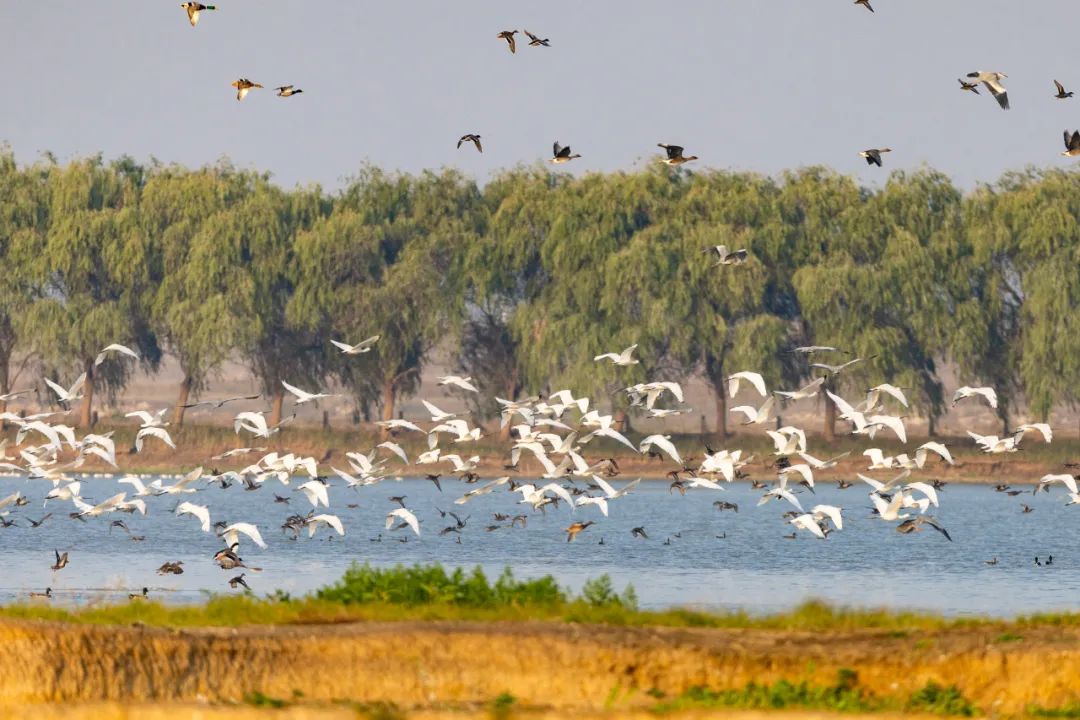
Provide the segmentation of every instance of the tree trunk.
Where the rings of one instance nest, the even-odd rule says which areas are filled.
[[[928,417],[928,438],[933,439],[937,438],[936,416],[932,408]]]
[[[186,411],[185,405],[189,402],[193,381],[189,376],[185,376],[180,386],[177,404],[174,410],[173,423],[176,427],[182,427],[184,422]]]
[[[837,412],[836,404],[826,395],[824,396],[825,406],[825,418],[823,430],[823,436],[825,441],[830,443],[835,442],[836,436],[835,428]],[[826,383],[825,387],[831,391],[830,383]]]
[[[715,431],[719,438],[724,439],[729,437],[727,422],[728,406],[726,389],[723,383],[712,382],[716,401],[716,426]]]
[[[87,429],[92,427],[93,421],[92,408],[95,386],[95,368],[93,359],[89,359],[85,361],[85,378],[82,390],[84,394],[80,414],[80,427]]]
[[[10,354],[0,359],[0,393],[5,395],[11,391],[10,384]],[[8,408],[8,403],[5,399],[0,402],[0,413],[6,412]],[[0,424],[0,429],[7,429],[7,423],[5,421]]]
[[[386,421],[393,420],[396,407],[396,385],[393,379],[388,379],[383,381],[382,396],[382,420]],[[389,428],[383,426],[380,431],[380,437],[384,440],[388,439],[390,433]]]
[[[272,398],[271,411],[270,419],[268,424],[272,428],[280,423],[282,419],[283,406],[284,400],[284,390],[281,386],[274,390]]]

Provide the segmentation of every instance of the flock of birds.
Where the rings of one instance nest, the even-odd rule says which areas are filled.
[[[475,498],[497,492],[508,493],[533,513],[561,509],[573,517],[564,530],[569,543],[617,510],[619,501],[637,488],[640,478],[615,487],[621,472],[615,457],[586,458],[588,445],[598,438],[621,444],[634,453],[670,464],[670,492],[713,495],[735,480],[746,479],[754,458],[741,450],[704,448],[702,458],[691,458],[666,434],[651,434],[635,444],[622,433],[614,416],[594,408],[590,399],[563,389],[544,398],[497,399],[503,427],[512,426],[506,475],[484,482],[478,474],[482,458],[456,450],[484,438],[484,429],[423,399],[428,416],[422,420],[393,419],[377,423],[391,438],[363,451],[346,452],[344,467],[324,466],[315,458],[244,445],[211,457],[212,463],[243,462],[237,470],[195,468],[168,484],[165,477],[146,483],[136,475],[119,476],[115,494],[99,502],[83,496],[81,480],[73,474],[91,459],[117,468],[117,449],[111,433],[78,433],[61,419],[81,397],[85,374],[66,387],[45,379],[62,411],[31,414],[1,413],[0,419],[17,426],[11,456],[6,439],[0,447],[0,469],[52,485],[44,500],[70,503],[69,517],[82,522],[107,522],[132,534],[118,514],[150,512],[165,497],[176,499],[169,512],[191,518],[203,532],[219,536],[222,546],[210,559],[224,570],[257,572],[241,558],[242,543],[268,548],[256,523],[217,519],[205,492],[212,486],[258,491],[276,483],[275,502],[288,504],[296,492],[311,509],[287,515],[280,528],[291,539],[323,532],[344,536],[347,527],[339,515],[331,513],[328,488],[335,485],[358,491],[386,480],[398,480],[409,465],[433,470],[423,475],[442,492],[442,477],[454,476],[467,487],[453,503],[463,507]],[[853,434],[871,439],[886,432],[908,445],[904,414],[909,404],[903,389],[883,382],[852,402],[831,391],[837,377],[872,358],[855,358],[834,364],[817,359],[848,354],[835,346],[807,346],[794,349],[819,376],[800,389],[769,391],[761,373],[742,370],[727,377],[731,398],[747,387],[763,400],[731,408],[747,428],[763,428],[776,418],[777,406],[828,396]],[[931,528],[951,542],[950,533],[935,516],[944,482],[914,477],[938,463],[954,464],[948,445],[929,440],[908,453],[887,456],[881,448],[866,448],[867,472],[889,472],[887,480],[857,473],[858,481],[866,485],[871,514],[906,535]],[[826,471],[837,467],[846,454],[821,460],[811,453],[804,429],[778,425],[763,431],[773,443],[771,482],[751,481],[762,492],[758,506],[779,502],[795,539],[800,532],[821,541],[844,528],[845,509],[836,505],[802,503]],[[630,406],[654,419],[688,413],[679,383],[659,379],[624,388]],[[1046,423],[1028,423],[1006,437],[968,433],[977,447],[990,454],[1014,453],[1030,435],[1051,443],[1054,434]],[[126,414],[140,423],[131,451],[138,453],[151,440],[175,449],[163,408],[155,412],[139,410]],[[263,411],[242,411],[234,416],[234,432],[255,441],[272,439],[295,414],[273,425]],[[395,496],[385,519],[385,530],[422,536],[424,523],[417,508],[407,506],[405,496]],[[1006,111],[1010,106],[1002,72],[976,71],[959,80],[962,91],[978,94],[981,84]],[[1034,492],[1064,486],[1068,504],[1080,504],[1075,475],[1065,473],[1042,476]],[[960,387],[952,402],[982,402],[995,409],[998,401],[992,388]],[[594,357],[595,362],[626,368],[640,363],[635,346]],[[30,502],[20,491],[0,500],[0,525],[16,525],[13,513]],[[677,166],[699,159],[676,144],[659,143],[665,164]],[[746,249],[710,248],[717,265],[736,266],[748,260]],[[353,345],[336,340],[329,341],[345,356],[362,356],[377,346],[378,335]],[[479,392],[472,378],[449,375],[439,378],[439,385],[463,394]],[[131,348],[112,343],[97,356],[96,364],[139,357]],[[297,407],[332,396],[282,383]],[[527,526],[528,514],[496,514],[488,530]],[[238,102],[264,86],[243,76],[232,83]],[[411,434],[425,439],[426,450],[411,458],[397,438]],[[213,5],[187,1],[182,5],[193,28]],[[550,162],[564,165],[582,156],[555,141]],[[468,519],[439,509],[440,519],[453,518],[439,534],[461,533]],[[1066,156],[1080,155],[1080,132],[1065,132]],[[183,560],[167,560],[157,570],[162,576],[183,574]],[[859,153],[870,165],[883,166],[884,146]],[[526,458],[536,471],[537,483],[514,479]],[[70,554],[57,549],[51,570],[58,574],[70,565]],[[504,30],[496,36],[516,54],[518,30]],[[470,144],[483,153],[480,133],[462,135],[456,145]],[[530,47],[551,48],[551,41],[524,30]],[[192,403],[220,408],[255,395]],[[250,590],[244,572],[228,578],[229,588]],[[276,95],[287,98],[304,92],[294,85],[280,85]],[[1058,100],[1074,96],[1055,80]],[[1,401],[13,402],[29,390],[0,396]],[[738,509],[733,503],[716,500],[718,510]],[[128,596],[134,600],[148,597],[147,587]],[[645,527],[635,527],[633,537],[648,538]],[[845,490],[855,483],[840,479],[836,486]],[[51,587],[32,597],[51,598]],[[51,514],[28,523],[38,528]],[[873,13],[869,0],[854,0]],[[996,491],[1019,494],[1004,484]]]
[[[748,479],[753,457],[738,449],[705,449],[700,459],[691,458],[666,434],[651,434],[635,444],[619,430],[615,417],[594,408],[590,399],[564,389],[544,397],[497,398],[503,427],[511,426],[505,475],[484,482],[479,475],[481,457],[459,451],[485,437],[485,429],[422,398],[427,417],[416,421],[400,418],[377,422],[389,438],[364,451],[348,451],[335,465],[324,465],[314,457],[273,451],[246,442],[273,438],[296,413],[272,425],[263,411],[241,411],[234,416],[234,429],[243,445],[212,456],[210,462],[243,464],[234,470],[195,468],[176,478],[159,477],[145,484],[137,474],[118,477],[115,494],[99,502],[83,496],[83,481],[75,475],[90,459],[118,467],[116,445],[111,432],[82,434],[60,421],[81,397],[82,376],[68,387],[46,380],[62,410],[30,414],[2,413],[0,419],[17,427],[12,447],[0,443],[0,471],[51,484],[44,502],[69,502],[71,520],[107,523],[137,539],[119,514],[146,514],[166,498],[174,498],[169,513],[190,517],[201,531],[219,536],[222,546],[210,559],[223,570],[259,572],[241,557],[242,542],[268,548],[257,523],[217,519],[205,492],[214,486],[264,492],[270,482],[276,503],[287,504],[293,499],[310,504],[308,512],[290,512],[279,528],[291,540],[323,531],[345,536],[346,523],[330,510],[329,487],[358,491],[388,480],[398,480],[413,465],[442,493],[444,480],[455,476],[464,488],[453,504],[463,507],[478,497],[498,492],[512,495],[525,511],[514,515],[496,513],[488,531],[528,526],[529,511],[563,510],[573,519],[563,530],[569,543],[618,509],[619,501],[638,488],[641,478],[616,486],[621,471],[617,459],[608,455],[586,459],[591,442],[600,438],[623,445],[634,454],[669,464],[670,493],[714,495],[736,480]],[[853,403],[830,390],[838,376],[873,358],[853,358],[834,364],[819,358],[848,354],[835,346],[804,346],[792,350],[820,375],[801,388],[769,391],[761,373],[741,370],[726,378],[731,397],[752,394],[763,400],[729,409],[748,429],[770,425],[780,405],[810,400],[825,393],[854,434],[873,440],[878,433],[889,433],[906,446],[908,441],[903,412],[909,405],[904,389],[884,382]],[[866,486],[871,515],[905,535],[931,528],[951,542],[949,531],[936,518],[943,481],[913,477],[940,463],[954,464],[949,446],[932,439],[903,454],[888,455],[879,447],[865,449],[866,472],[888,471],[886,480],[858,472],[857,479]],[[846,454],[824,459],[812,455],[805,429],[776,421],[776,428],[763,430],[773,444],[769,482],[753,479],[751,487],[762,491],[758,504],[779,503],[794,540],[800,532],[823,541],[844,528],[845,507],[803,503],[827,471],[837,467]],[[659,379],[625,387],[628,406],[660,420],[689,412],[680,383]],[[978,447],[988,454],[1015,453],[1031,434],[1049,444],[1054,436],[1048,423],[1027,423],[1005,437],[967,433]],[[406,496],[391,496],[384,528],[402,541],[423,535],[422,512],[406,504]],[[174,449],[164,408],[154,412],[136,410],[126,414],[139,422],[133,453],[152,438]],[[1066,473],[1042,476],[1034,493],[1064,485],[1068,504],[1080,504],[1076,476]],[[996,409],[997,397],[992,388],[963,386],[954,392],[952,403],[979,402]],[[593,361],[623,368],[641,364],[635,346],[596,356]],[[20,491],[0,500],[0,524],[9,528],[19,521],[11,514],[30,502]],[[446,374],[437,384],[462,395],[479,393],[473,378]],[[342,354],[359,358],[377,347],[379,335],[354,344],[330,340]],[[112,343],[97,356],[96,363],[130,361],[139,355],[128,347]],[[333,396],[282,383],[297,408]],[[440,519],[453,518],[438,534],[463,533],[469,518],[436,508]],[[422,438],[424,450],[411,459],[399,439],[410,435]],[[183,560],[166,560],[158,569],[159,575],[183,574]],[[68,551],[56,550],[52,572],[61,573],[72,561]],[[256,395],[192,403],[221,407]],[[228,579],[230,588],[250,589],[243,572]],[[33,391],[23,390],[0,397],[10,403]],[[715,500],[717,510],[738,510],[737,504]],[[644,526],[632,528],[633,537],[649,538]],[[50,513],[38,520],[25,519],[37,528],[54,516]],[[1022,493],[1000,484],[994,489],[1014,496]],[[149,596],[145,588],[129,595],[134,601]],[[843,490],[856,485],[840,478],[836,486]],[[50,587],[33,598],[53,597]]]
[[[1008,93],[1002,82],[1008,75],[994,71],[974,71],[966,74],[967,79],[958,79],[962,91],[978,94],[980,84],[993,96],[1003,110],[1010,110]],[[697,156],[685,156],[683,146],[664,143],[658,143],[665,153],[661,161],[671,166],[677,166],[699,159]],[[202,12],[217,10],[216,6],[193,2],[185,2],[180,5],[185,10],[192,28],[198,24]],[[566,164],[583,156],[571,153],[571,148],[556,141],[553,146],[553,152],[550,162],[557,165]],[[890,147],[864,149],[858,153],[869,165],[883,167],[883,155],[893,151]],[[1066,130],[1064,134],[1065,151],[1061,155],[1072,157],[1080,155],[1080,131],[1070,132]],[[237,91],[236,100],[243,100],[252,89],[260,89],[265,86],[242,76],[231,84]],[[500,31],[495,38],[505,41],[511,54],[516,54],[518,29]],[[459,150],[464,143],[472,143],[478,152],[483,152],[480,133],[472,132],[461,136],[457,143]],[[550,39],[540,37],[524,29],[530,47],[551,47]],[[275,87],[278,96],[288,98],[304,92],[292,84]],[[1062,100],[1073,98],[1074,92],[1068,91],[1059,81],[1054,80],[1056,94],[1052,97]],[[855,0],[855,5],[861,5],[871,12],[875,12],[869,0]]]

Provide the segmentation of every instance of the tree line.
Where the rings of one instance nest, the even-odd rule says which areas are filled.
[[[95,158],[20,166],[10,152],[0,155],[0,252],[5,270],[0,302],[0,394],[8,393],[31,373],[68,381],[83,371],[87,377],[79,421],[89,425],[94,395],[116,396],[135,370],[132,361],[93,362],[100,347],[118,341],[138,349],[145,369],[155,370],[164,352],[175,356],[183,373],[177,406],[206,391],[226,358],[241,358],[262,386],[277,420],[283,404],[282,380],[304,387],[336,381],[366,414],[391,418],[400,399],[417,391],[422,368],[436,345],[451,342],[459,369],[480,386],[477,413],[492,414],[491,399],[569,387],[622,408],[621,387],[646,379],[679,379],[699,372],[717,397],[717,428],[727,431],[725,376],[742,369],[758,369],[773,387],[794,386],[812,375],[805,361],[787,351],[798,344],[833,344],[869,360],[834,379],[837,391],[855,393],[884,380],[906,388],[916,410],[932,423],[948,408],[938,364],[952,362],[964,380],[994,386],[1003,424],[1021,397],[1039,419],[1057,405],[1077,403],[1080,374],[1080,174],[1054,170],[1017,172],[964,195],[939,171],[894,172],[879,191],[820,166],[772,176],[716,170],[690,172],[663,167],[577,178],[530,167],[507,170],[482,186],[452,170],[408,176],[365,167],[337,193],[310,186],[284,190],[262,174],[221,163],[198,169]],[[644,364],[628,369],[596,364],[592,356],[636,343]],[[341,356],[327,339],[353,341],[380,334],[375,351],[359,358]],[[717,266],[707,250],[716,244],[750,251],[742,266]],[[833,433],[834,409],[826,406],[825,435]]]

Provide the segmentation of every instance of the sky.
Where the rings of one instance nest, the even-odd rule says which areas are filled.
[[[702,158],[697,167],[772,173],[822,163],[878,187],[893,169],[937,168],[966,189],[1027,166],[1070,167],[1074,162],[1060,156],[1064,128],[1080,128],[1080,46],[1074,35],[1075,0],[874,0],[874,15],[848,0],[553,0],[526,2],[515,0],[219,0],[193,30],[177,0],[33,0],[0,3],[0,26],[6,30],[0,58],[7,70],[0,114],[0,138],[26,163],[49,150],[62,160],[100,153],[110,159],[126,154],[196,167],[227,157],[240,167],[270,172],[283,187],[316,183],[337,189],[367,163],[411,173],[453,167],[482,182],[501,170],[548,159],[556,139],[584,156],[565,168],[574,173],[638,169],[659,158],[657,142],[676,143]],[[1004,71],[1013,110],[1002,112],[988,93],[961,93],[956,79],[973,70]],[[520,47],[514,56],[496,36],[503,29],[526,29],[551,40],[551,48]],[[884,170],[867,167],[857,152],[869,147],[891,147]],[[238,103],[230,82],[244,76],[268,86]],[[484,155],[455,141],[467,131],[483,135]],[[1076,100],[1053,100],[1054,78],[1079,91]],[[305,94],[282,100],[269,88],[288,83],[304,88]]]

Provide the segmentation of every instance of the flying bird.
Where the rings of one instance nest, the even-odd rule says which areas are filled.
[[[288,98],[298,94],[302,94],[304,89],[296,88],[292,85],[287,85],[275,88],[278,97]]]
[[[1072,133],[1065,129],[1064,136],[1066,150],[1062,154],[1063,156],[1072,157],[1080,155],[1080,130]]]
[[[978,90],[977,83],[969,83],[962,79],[958,79],[962,91],[968,91],[978,95],[980,94]]]
[[[542,39],[526,30],[525,28],[524,33],[529,39],[529,46],[537,47],[538,46],[550,47],[549,39],[546,38]]]
[[[186,10],[190,25],[194,28],[198,24],[201,12],[206,10],[213,11],[217,9],[215,5],[206,5],[196,2],[185,2],[181,4],[181,8]]]
[[[58,571],[61,570],[67,566],[69,562],[69,556],[68,552],[60,553],[56,550],[54,550],[55,558],[55,563],[50,569],[54,571]]]
[[[870,3],[870,0],[854,0],[854,5],[860,5],[864,7],[871,12],[875,12],[873,8]]]
[[[355,345],[351,345],[334,340],[329,341],[342,352],[347,355],[355,355],[370,352],[381,336],[376,335],[366,339]]]
[[[971,78],[975,78],[977,82],[981,82],[991,93],[1000,105],[1002,109],[1009,111],[1010,107],[1006,88],[1001,84],[1001,80],[1008,77],[1007,75],[999,72],[976,71],[968,73],[967,77]]]
[[[868,149],[860,152],[859,155],[865,159],[868,165],[875,165],[879,167],[883,167],[882,154],[891,152],[890,148]]]
[[[581,154],[571,154],[571,150],[570,146],[562,147],[557,140],[553,146],[553,157],[550,161],[554,164],[564,164],[581,157]]]
[[[474,144],[478,152],[482,153],[483,151],[481,143],[481,135],[474,133],[471,133],[464,135],[458,140],[457,145],[458,150],[466,142],[470,142]]]
[[[639,364],[639,360],[632,357],[634,350],[638,347],[637,343],[623,350],[620,354],[612,353],[605,353],[594,357],[594,361],[610,360],[614,364],[618,366],[627,366]]]
[[[263,85],[253,82],[246,78],[239,78],[239,79],[230,84],[237,90],[237,101],[243,100],[252,88],[263,88]]]
[[[1057,91],[1056,95],[1054,97],[1057,99],[1066,99],[1071,98],[1075,95],[1072,91],[1067,92],[1063,85],[1059,81],[1055,80],[1054,81]]]
[[[516,42],[514,35],[518,33],[518,30],[508,31],[501,31],[496,38],[505,40],[508,44],[509,49],[511,53],[516,53]]]
[[[698,159],[698,156],[684,156],[684,149],[682,146],[659,143],[657,145],[666,151],[666,157],[661,161],[670,166],[676,166],[690,162]]]

